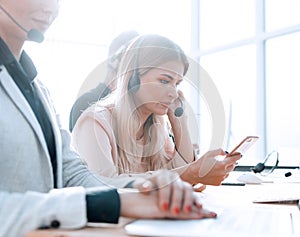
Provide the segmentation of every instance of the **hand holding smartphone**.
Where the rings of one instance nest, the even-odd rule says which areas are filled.
[[[256,141],[260,138],[257,136],[248,136],[242,140],[226,157],[230,157],[231,156],[237,152],[242,154],[243,155]]]

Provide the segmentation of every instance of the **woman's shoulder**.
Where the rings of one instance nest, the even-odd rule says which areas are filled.
[[[78,133],[78,131],[81,131],[83,127],[90,126],[95,126],[95,124],[99,125],[106,130],[110,130],[112,126],[112,120],[113,116],[112,115],[111,108],[104,106],[100,106],[96,104],[93,104],[82,113],[79,117],[73,129],[73,134]]]
[[[114,106],[104,106],[100,105],[97,103],[95,103],[83,112],[80,119],[91,118],[102,121],[103,120],[110,120],[112,119],[113,107]]]

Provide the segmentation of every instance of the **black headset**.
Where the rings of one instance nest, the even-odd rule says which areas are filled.
[[[136,55],[134,65],[132,76],[130,78],[128,82],[128,91],[132,93],[136,93],[139,90],[140,86],[140,75],[138,69],[139,71],[139,55],[140,47],[144,39],[142,36],[140,39],[139,38],[137,43],[136,50],[137,50]]]
[[[279,160],[279,155],[277,151],[273,151],[267,155],[263,163],[259,163],[254,167],[250,169],[255,173],[260,173],[265,170],[267,166],[266,165],[266,164],[271,156],[274,154],[276,154],[276,160],[275,164],[273,164],[270,168],[270,169],[267,174],[269,174],[273,172],[275,168],[279,167],[278,166]]]

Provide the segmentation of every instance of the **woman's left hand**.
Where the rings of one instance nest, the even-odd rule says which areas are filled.
[[[146,180],[140,180],[136,182],[132,185],[146,195],[152,191],[157,191],[158,199],[158,207],[163,211],[171,210],[170,211],[175,213],[183,211],[188,211],[194,204],[200,202],[195,197],[192,186],[188,183],[181,180],[181,179],[177,173],[166,170],[159,170],[153,172],[151,176]]]

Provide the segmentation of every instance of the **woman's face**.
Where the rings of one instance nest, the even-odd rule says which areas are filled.
[[[53,21],[56,17],[58,13],[59,4],[59,0],[0,0],[1,5],[14,19],[17,22],[26,30],[35,29],[43,33],[49,28]],[[26,32],[22,31],[0,8],[0,21],[2,26],[0,26],[1,31],[6,34],[10,34],[16,36],[22,37],[26,39]]]
[[[139,112],[147,116],[153,113],[159,115],[165,115],[172,104],[178,97],[177,91],[177,87],[183,79],[184,65],[180,62],[174,61],[170,61],[172,62],[165,63],[161,65],[157,68],[153,68],[146,73],[140,76],[140,86],[139,90],[135,93],[135,101],[138,107]]]

